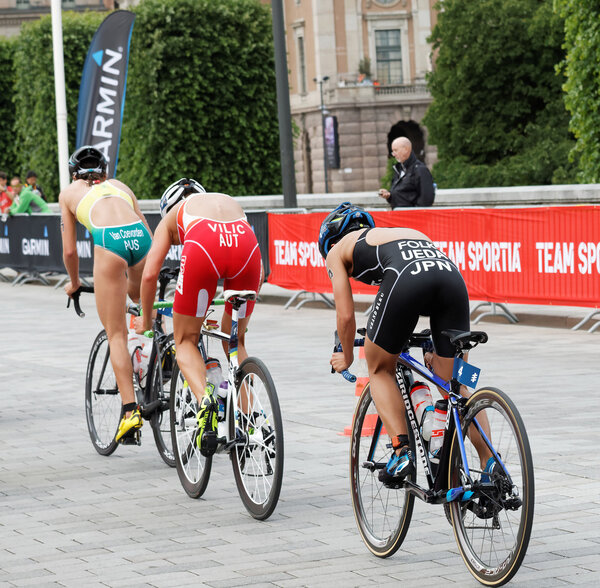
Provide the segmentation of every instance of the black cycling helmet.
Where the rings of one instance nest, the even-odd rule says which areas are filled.
[[[193,179],[189,178],[182,178],[169,186],[164,192],[160,200],[160,209],[161,217],[164,217],[177,203],[190,194],[195,193],[206,193],[206,191],[200,183]]]
[[[90,145],[85,145],[76,150],[71,156],[69,160],[69,173],[72,178],[74,174],[78,178],[87,173],[97,173],[102,175],[106,174],[108,167],[108,163],[106,158],[102,152],[96,148]]]
[[[327,215],[321,226],[319,234],[319,250],[325,259],[332,246],[348,233],[357,229],[371,227],[372,229],[375,225],[372,215],[362,208],[351,204],[350,202],[344,202]]]

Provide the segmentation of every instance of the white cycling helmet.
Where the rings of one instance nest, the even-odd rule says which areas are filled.
[[[161,217],[164,217],[177,203],[190,194],[195,193],[206,193],[206,191],[200,183],[193,179],[189,178],[182,178],[169,186],[164,192],[160,200],[160,209]]]

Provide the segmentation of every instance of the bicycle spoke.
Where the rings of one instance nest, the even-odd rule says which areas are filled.
[[[356,408],[353,426],[351,445],[351,492],[354,511],[359,530],[366,545],[378,557],[387,557],[393,554],[400,546],[408,529],[415,497],[400,489],[391,489],[380,483],[378,475],[387,462],[391,454],[391,449],[387,447],[390,439],[380,431],[374,432],[373,426],[377,420],[377,413],[370,395],[370,388],[368,384],[363,391]],[[367,467],[364,463],[375,464]]]
[[[530,534],[533,515],[533,469],[529,447],[522,422],[512,402],[500,391],[493,389],[478,391],[469,401],[469,410],[462,425],[464,430],[468,430],[473,418],[484,413],[489,421],[490,441],[509,474],[508,479],[500,464],[488,474],[482,472],[479,455],[468,435],[465,440],[468,463],[473,464],[471,475],[475,482],[479,482],[484,474],[488,478],[480,491],[479,496],[466,506],[454,503],[450,505],[457,543],[467,566],[474,576],[490,585],[498,586],[508,581],[517,571],[525,554]],[[450,486],[459,485],[460,460],[455,436],[453,441],[450,459]]]

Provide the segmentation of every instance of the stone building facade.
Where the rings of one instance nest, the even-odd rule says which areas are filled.
[[[297,189],[299,193],[313,193],[375,190],[380,187],[380,179],[385,174],[392,139],[404,135],[411,139],[416,155],[430,166],[436,161],[436,149],[427,145],[426,132],[420,123],[431,101],[425,82],[426,75],[431,69],[432,49],[427,40],[436,21],[435,0],[284,0],[291,108],[298,134],[294,150]],[[330,155],[334,150],[324,120],[336,117],[340,161]],[[325,174],[326,159],[337,167],[328,167]]]

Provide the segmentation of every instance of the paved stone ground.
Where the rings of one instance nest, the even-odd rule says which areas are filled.
[[[66,296],[48,286],[0,284],[2,346],[0,353],[1,392],[0,425],[0,586],[245,586],[395,586],[479,586],[464,566],[441,508],[416,502],[412,525],[400,552],[384,561],[370,555],[357,533],[351,507],[347,476],[348,438],[338,434],[350,423],[355,402],[354,387],[328,371],[335,312],[321,308],[283,309],[282,305],[259,304],[247,339],[252,352],[267,361],[277,385],[285,421],[286,461],[281,499],[273,516],[266,522],[256,522],[246,512],[238,496],[228,459],[215,459],[212,478],[203,499],[192,500],[182,491],[175,471],[162,464],[146,424],[141,447],[120,447],[112,457],[100,457],[91,446],[83,410],[84,373],[88,351],[99,326],[91,297],[82,301],[89,314],[84,320],[65,308]],[[490,335],[490,343],[470,355],[473,362],[483,368],[481,384],[493,384],[512,394],[528,428],[534,456],[537,489],[535,524],[527,557],[511,586],[600,586],[600,397],[597,392],[600,335],[560,329],[480,322]]]

